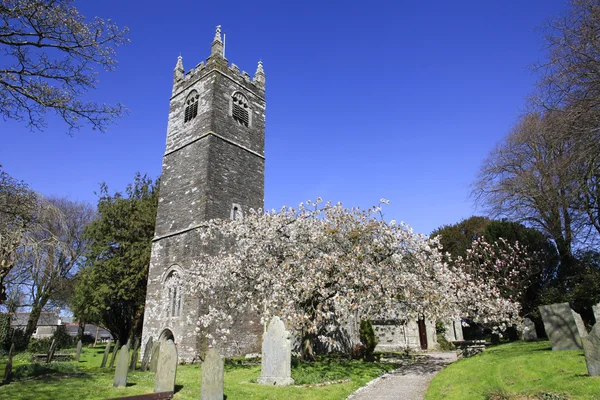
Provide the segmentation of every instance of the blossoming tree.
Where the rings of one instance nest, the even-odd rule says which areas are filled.
[[[304,353],[309,354],[317,341],[331,348],[342,348],[334,334],[352,318],[373,319],[391,315],[399,319],[414,320],[421,318],[452,320],[469,313],[476,319],[510,323],[518,316],[518,304],[503,297],[495,282],[477,274],[469,273],[456,264],[452,266],[445,262],[438,240],[414,232],[405,223],[385,222],[382,212],[383,199],[380,205],[367,210],[345,208],[341,205],[324,204],[319,200],[300,205],[298,209],[284,207],[279,211],[251,211],[242,218],[229,221],[211,220],[202,234],[206,243],[217,241],[223,244],[221,250],[198,261],[201,265],[195,269],[197,275],[188,280],[189,290],[203,295],[207,312],[198,319],[199,326],[211,328],[214,340],[224,339],[232,322],[240,312],[253,312],[259,314],[263,322],[276,315],[286,320],[287,325],[302,336]],[[228,296],[213,296],[218,292],[227,292]]]

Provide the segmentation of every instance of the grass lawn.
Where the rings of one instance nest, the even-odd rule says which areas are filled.
[[[128,388],[113,389],[114,369],[99,369],[105,348],[84,348],[80,362],[66,362],[32,365],[29,356],[25,354],[15,356],[13,370],[17,376],[11,383],[0,387],[0,399],[22,400],[29,399],[44,400],[75,399],[105,399],[153,392],[154,373],[137,371],[128,373]],[[258,385],[256,381],[260,374],[260,365],[245,365],[227,364],[225,371],[225,393],[227,400],[244,399],[344,399],[355,390],[383,373],[399,367],[399,364],[377,363],[365,363],[358,361],[326,361],[311,363],[302,363],[292,368],[292,376],[296,381],[296,386],[276,387]],[[198,399],[200,395],[201,365],[180,365],[177,370],[175,399]],[[348,379],[350,381],[315,387],[310,385]],[[0,373],[3,373],[7,358],[0,358]]]
[[[472,399],[506,400],[511,399],[535,399],[552,400],[575,399],[600,399],[600,377],[590,377],[587,372],[583,351],[552,351],[549,341],[538,342],[515,342],[490,348],[481,354],[470,358],[460,360],[452,364],[435,376],[426,395],[426,400],[453,399],[467,400]]]

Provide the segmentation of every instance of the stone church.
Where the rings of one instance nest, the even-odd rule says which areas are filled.
[[[235,218],[251,208],[264,208],[265,82],[265,74],[260,60],[253,78],[225,58],[224,45],[218,26],[209,57],[186,73],[180,56],[176,62],[169,112],[166,145],[163,161],[158,210],[149,271],[142,343],[146,343],[150,337],[161,342],[171,339],[177,344],[180,359],[191,361],[202,354],[207,343],[195,328],[201,308],[199,298],[182,290],[183,282],[187,282],[194,262],[211,249],[200,245],[199,231],[203,222],[215,218]],[[395,321],[381,321],[374,326],[382,350],[399,350],[407,348],[427,349],[436,346],[435,325],[429,321],[402,323]],[[240,355],[260,351],[262,325],[248,316],[234,323],[228,348],[221,350],[227,355]]]

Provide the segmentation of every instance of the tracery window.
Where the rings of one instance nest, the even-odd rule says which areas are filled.
[[[185,103],[185,108],[184,123],[190,121],[196,117],[198,112],[198,101],[199,95],[197,91],[192,91],[187,97]]]
[[[167,312],[167,317],[176,317],[180,316],[181,312],[182,300],[182,284],[180,275],[178,271],[171,271],[167,277],[164,285],[166,294],[165,298],[166,304],[165,308]]]
[[[231,111],[233,119],[237,121],[240,124],[247,127],[249,126],[250,118],[248,101],[246,97],[240,92],[235,92],[232,96],[232,107]]]

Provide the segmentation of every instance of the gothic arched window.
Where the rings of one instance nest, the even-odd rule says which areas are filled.
[[[180,316],[181,312],[182,300],[182,283],[180,275],[178,271],[171,271],[168,275],[165,281],[164,287],[165,291],[165,308],[167,317],[176,317]]]
[[[184,122],[190,121],[196,117],[198,112],[198,101],[199,95],[194,89],[187,97],[185,101],[185,109]]]
[[[240,92],[236,92],[232,95],[231,102],[232,100],[231,114],[234,120],[235,120],[240,124],[244,126],[248,127],[250,123],[250,110],[247,98]]]

